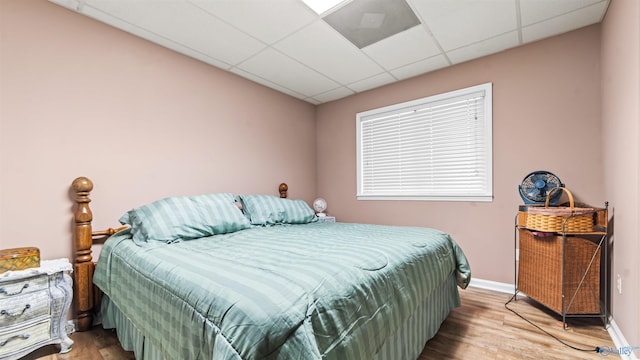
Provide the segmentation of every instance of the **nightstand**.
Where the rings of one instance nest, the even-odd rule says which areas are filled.
[[[40,267],[16,271],[9,271],[0,274],[0,359],[17,359],[43,346],[51,344],[60,344],[60,353],[65,353],[71,350],[72,341],[67,335],[65,329],[69,310],[72,298],[72,278],[66,273],[72,271],[72,266],[66,258],[56,260],[43,260]]]
[[[336,222],[336,218],[333,216],[325,216],[323,217],[318,217],[320,223],[321,222]]]

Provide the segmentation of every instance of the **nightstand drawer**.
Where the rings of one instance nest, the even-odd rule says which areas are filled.
[[[29,293],[23,295],[0,299],[0,328],[6,327],[14,324],[26,322],[30,320],[44,315],[48,316],[50,313],[50,307],[49,302],[50,298],[49,293],[46,289],[37,292]]]
[[[8,281],[0,284],[0,299],[10,298],[15,296],[29,293],[42,290],[47,289],[49,285],[49,281],[47,276],[39,276],[13,281]]]
[[[60,344],[60,353],[67,353],[74,342],[68,337],[65,326],[73,292],[71,277],[65,272],[72,271],[72,267],[67,259],[42,260],[40,267],[21,270],[11,271],[0,274],[0,360],[12,360],[20,358],[43,346],[51,344]]]
[[[27,327],[17,329],[3,333],[0,337],[0,356],[8,355],[14,352],[20,351],[24,349],[43,341],[47,341],[50,337],[50,323],[49,319],[45,319],[45,320]]]

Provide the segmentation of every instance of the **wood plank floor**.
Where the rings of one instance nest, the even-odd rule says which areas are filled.
[[[492,359],[556,359],[560,360],[575,359],[601,359],[605,357],[593,351],[587,352],[571,349],[545,334],[506,309],[504,305],[512,295],[473,288],[461,291],[462,305],[451,313],[436,336],[428,342],[419,360],[442,359],[473,359],[477,360]],[[599,319],[570,319],[568,330],[563,330],[558,316],[529,300],[519,297],[518,301],[512,302],[509,306],[547,331],[575,347],[593,350],[597,346],[608,346],[613,349],[614,345]],[[54,345],[45,347],[26,356],[22,360],[109,360],[134,359],[133,353],[122,350],[114,332],[97,327],[90,331],[71,334],[74,341],[73,350],[67,354],[56,354],[59,348]],[[605,359],[615,359],[620,357],[612,354]]]
[[[461,291],[462,306],[454,310],[443,324],[437,335],[428,342],[419,360],[436,359],[553,359],[561,360],[574,359],[600,359],[605,358],[594,350],[596,346],[601,347],[608,346],[613,350],[615,347],[601,320],[596,318],[573,318],[568,320],[569,327],[564,331],[559,316],[527,298],[519,297],[517,301],[509,303],[509,307],[553,335],[574,347],[592,350],[588,352],[571,349],[536,328],[505,308],[504,304],[510,299],[512,295],[473,288]],[[619,359],[618,355],[610,354],[607,358]]]

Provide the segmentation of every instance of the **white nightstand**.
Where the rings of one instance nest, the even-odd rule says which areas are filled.
[[[62,354],[71,350],[72,341],[67,335],[65,327],[72,298],[72,279],[66,272],[71,272],[72,266],[66,258],[56,260],[43,260],[40,267],[17,271],[10,271],[0,274],[0,359],[17,359],[43,346],[51,344],[60,344]]]
[[[336,218],[333,216],[325,216],[323,217],[318,217],[320,223],[321,222],[336,222]]]

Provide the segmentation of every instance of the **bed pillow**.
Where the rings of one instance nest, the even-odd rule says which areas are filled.
[[[270,195],[240,195],[239,198],[242,204],[244,213],[248,217],[251,224],[258,225],[291,224],[302,224],[317,221],[314,211],[310,208],[308,204],[302,200],[297,200],[282,198]]]
[[[203,195],[166,198],[131,210],[124,214],[120,219],[121,224],[130,224],[134,242],[141,244],[150,241],[157,241],[169,243],[181,240],[186,240],[233,232],[244,229],[249,228],[251,224],[236,205],[234,196],[230,193],[219,193]]]

